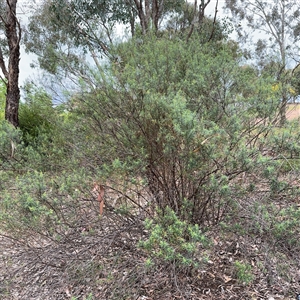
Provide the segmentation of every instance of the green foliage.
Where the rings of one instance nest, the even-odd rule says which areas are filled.
[[[119,0],[115,0],[107,2],[100,2],[96,0],[90,1],[73,0],[71,1],[63,1],[51,0],[50,13],[56,17],[51,21],[55,21],[58,24],[64,26],[66,31],[74,38],[75,42],[85,45],[87,42],[85,37],[87,33],[91,38],[93,30],[103,24],[103,27],[110,27],[118,23],[129,26],[129,25],[137,27],[136,23],[135,25],[136,19],[139,15],[137,4],[133,2],[126,2]],[[182,0],[169,0],[165,1],[158,1],[157,4],[159,6],[160,12],[157,16],[159,21],[163,20],[168,14],[181,12],[184,1]],[[78,31],[78,25],[84,22],[90,25]],[[141,4],[141,9],[143,9],[144,4]],[[150,15],[146,18],[153,17],[155,16]],[[93,42],[99,42],[96,38]],[[81,14],[77,13],[80,10]],[[154,22],[157,20],[151,20]]]
[[[68,1],[51,0],[42,2],[30,19],[28,30],[24,38],[27,51],[35,53],[38,57],[39,66],[52,74],[60,74],[61,78],[72,75],[86,78],[86,54],[93,58],[98,70],[102,69],[97,58],[105,56],[113,62],[119,57],[113,54],[114,45],[118,43],[116,36],[120,36],[117,29],[121,23],[131,31],[132,36],[141,37],[158,29],[158,36],[164,33],[166,21],[173,17],[181,20],[185,25],[185,29],[194,27],[194,23],[190,20],[191,16],[186,13],[186,2],[181,0],[156,1],[157,6],[146,1],[139,6],[138,2],[117,0],[111,1],[80,1],[76,0]],[[228,26],[226,22],[213,21],[206,17],[203,23],[199,24],[199,30],[193,30],[196,32],[201,31],[201,42],[207,42],[211,36],[213,40],[220,40],[226,36]],[[196,15],[201,13],[195,10],[193,20],[197,19]],[[62,75],[60,71],[67,71]],[[186,26],[186,18],[189,19]]]
[[[68,73],[82,68],[82,58],[87,50],[89,43],[86,39],[82,37],[85,41],[84,46],[74,40],[74,36],[78,35],[78,40],[80,37],[75,16],[70,14],[67,3],[63,1],[60,1],[56,11],[51,10],[54,1],[48,1],[39,4],[34,14],[29,19],[28,29],[24,35],[24,42],[26,46],[26,51],[34,53],[37,55],[38,66],[44,70],[59,77],[61,79],[66,77],[66,73],[61,74],[62,71],[68,70]],[[37,67],[33,63],[32,67]],[[79,58],[80,53],[83,56]],[[58,14],[56,15],[57,10]]]
[[[283,158],[280,164],[280,171],[282,174],[286,174],[290,172],[296,172],[300,170],[300,159],[298,158],[293,159],[289,159]]]
[[[20,151],[22,147],[20,144],[21,138],[21,132],[6,121],[2,120],[1,122],[0,120],[0,169],[12,168],[14,164],[14,156],[16,159],[16,157],[20,158]]]
[[[0,81],[0,120],[4,120],[5,114],[5,109],[6,95],[5,97],[6,93],[6,87],[2,81]]]
[[[149,238],[144,241],[140,241],[139,246],[146,251],[149,256],[148,260],[146,260],[146,266],[152,266],[152,258],[156,258],[165,263],[174,263],[178,266],[183,267],[197,267],[199,263],[199,248],[202,246],[207,245],[208,241],[204,234],[199,229],[198,225],[191,225],[184,221],[181,221],[171,209],[167,207],[164,212],[158,210],[158,213],[154,220],[146,219],[145,223],[145,227],[149,234]]]
[[[242,31],[243,27],[242,24],[252,29],[253,34],[262,30],[266,31],[266,36],[262,39],[257,39],[256,52],[263,59],[273,56],[274,57],[280,55],[280,67],[286,68],[286,60],[289,55],[292,55],[298,51],[297,43],[291,42],[297,40],[297,32],[294,28],[299,28],[299,18],[295,17],[299,15],[300,10],[297,1],[291,0],[288,2],[276,0],[271,3],[267,2],[260,2],[259,0],[251,1],[243,1],[230,0],[226,2],[226,7],[231,14],[235,23],[238,24],[237,29],[240,35],[248,35],[249,31]],[[290,41],[288,48],[282,49],[283,42],[284,44],[286,39]],[[243,21],[247,21],[244,24]]]
[[[279,130],[278,129],[274,129],[272,134],[269,139],[275,153],[280,153],[281,155],[282,161],[286,160],[284,159],[298,158],[300,154],[300,146],[299,141],[298,143],[300,137],[299,130],[299,123],[297,122],[291,122],[284,127]]]
[[[280,113],[280,125],[282,126],[286,121],[286,105],[291,97],[290,91],[294,92],[291,86],[295,85],[295,81],[292,80],[290,72],[286,69],[289,61],[295,54],[299,52],[299,47],[296,41],[298,40],[297,31],[295,28],[299,28],[299,20],[298,16],[300,12],[297,1],[291,0],[287,2],[280,0],[276,0],[271,3],[267,2],[262,2],[258,0],[249,1],[241,0],[227,0],[225,6],[231,12],[233,22],[235,22],[239,37],[247,37],[247,41],[251,41],[252,45],[244,44],[247,53],[253,52],[258,65],[274,74],[274,78],[276,78],[280,87],[281,96]],[[266,34],[263,38],[249,39],[248,36],[251,32],[249,29],[250,27],[254,35],[263,30]],[[288,46],[284,45],[289,41]],[[256,47],[252,47],[254,42]]]
[[[55,124],[55,111],[52,106],[52,99],[47,95],[45,91],[41,90],[32,86],[33,85],[28,84],[25,88],[26,93],[25,98],[25,103],[21,103],[20,107],[19,118],[20,128],[23,133],[24,140],[26,144],[34,144],[38,143],[39,134],[43,134],[44,133],[49,134],[54,128]]]
[[[26,157],[27,165],[40,170],[53,169],[61,168],[64,163],[65,167],[67,163],[65,159],[70,153],[66,147],[68,137],[69,123],[65,114],[62,112],[60,107],[53,107],[52,99],[50,97],[43,89],[27,84],[25,87],[25,103],[21,103],[19,111],[19,127],[22,133],[22,140],[25,147],[24,152],[24,157]]]
[[[284,245],[291,249],[294,247],[300,247],[299,238],[299,234],[300,210],[298,207],[290,206],[292,207],[285,208],[281,210],[276,218],[276,221],[273,221],[271,229],[272,233],[279,243],[280,245]]]
[[[203,14],[199,11],[199,7],[195,7],[194,3],[185,2],[177,12],[172,14],[168,19],[166,29],[168,35],[171,35],[177,38],[179,37],[184,40],[188,38],[191,34],[196,35],[202,45],[210,41],[221,41],[227,38],[232,31],[232,27],[227,19],[214,19]],[[199,23],[195,25],[195,19],[197,18]],[[190,30],[193,26],[193,32]]]
[[[298,66],[294,71],[293,70],[291,82],[292,88],[294,91],[295,95],[300,95],[300,74]]]
[[[236,276],[239,282],[247,285],[249,284],[253,281],[254,277],[252,273],[252,267],[248,263],[244,263],[239,261],[236,261],[234,265],[236,270]]]
[[[255,201],[259,194],[259,191],[254,190],[249,194],[245,200],[240,200],[242,204],[243,208],[240,209],[243,215],[242,222],[241,220],[236,223],[231,223],[231,221],[235,219],[232,214],[231,219],[228,223],[232,225],[225,225],[238,234],[259,236],[263,236],[265,241],[269,241],[273,245],[280,251],[283,249],[289,249],[289,251],[299,249],[299,233],[300,211],[298,207],[293,203],[299,196],[299,188],[292,183],[277,179],[272,175],[271,186],[269,191],[264,191],[263,197],[262,197]],[[282,194],[285,198],[280,198]]]
[[[48,203],[48,191],[44,176],[42,173],[35,172],[33,173],[29,173],[17,179],[15,183],[16,192],[12,193],[4,193],[1,208],[1,217],[2,228],[7,232],[15,231],[15,234],[24,233],[30,228],[31,228],[37,231],[45,229],[45,223],[51,219],[56,219],[55,212],[51,203],[52,201]],[[52,225],[47,230],[51,230]]]
[[[116,47],[115,54],[121,59],[110,67],[106,68],[102,74],[95,78],[99,87],[92,89],[90,85],[82,86],[83,92],[75,96],[77,108],[73,111],[86,120],[82,127],[80,123],[76,125],[79,135],[85,132],[80,147],[85,147],[86,143],[92,144],[88,151],[83,149],[90,162],[97,164],[100,156],[104,178],[118,173],[124,178],[137,176],[147,183],[153,200],[160,209],[170,207],[183,220],[194,223],[218,222],[242,191],[234,188],[233,179],[241,173],[250,171],[261,165],[259,151],[263,146],[275,116],[278,102],[277,94],[269,94],[273,83],[272,78],[258,78],[254,69],[250,67],[244,68],[240,67],[239,60],[240,54],[235,44],[223,42],[207,44],[199,49],[199,41],[195,35],[186,44],[179,39],[149,35],[141,39],[132,39]],[[187,198],[190,214],[185,211],[185,202]],[[264,121],[255,123],[256,118]]]
[[[275,240],[277,245],[280,247],[288,248],[290,249],[294,247],[298,248],[300,246],[299,241],[299,229],[298,225],[300,221],[300,211],[298,207],[293,206],[286,208],[281,209],[271,204],[268,205],[264,204],[260,204],[256,203],[256,209],[253,213],[253,219],[256,220],[255,225],[256,231],[267,236],[271,239]]]
[[[38,171],[30,171],[17,177],[14,181],[9,181],[9,185],[12,190],[4,189],[1,193],[0,217],[1,223],[0,230],[8,233],[19,238],[32,232],[44,237],[58,240],[63,236],[66,229],[76,224],[78,216],[78,210],[80,206],[78,199],[81,194],[79,187],[86,191],[89,180],[84,173],[77,170],[76,174],[61,173],[57,176],[50,177],[50,173],[45,173]]]

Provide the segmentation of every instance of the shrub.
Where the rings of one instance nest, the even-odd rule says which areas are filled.
[[[292,206],[290,207],[281,209],[278,214],[271,227],[271,231],[276,240],[279,245],[289,249],[289,250],[293,250],[300,249],[299,235],[300,233],[299,227],[300,219],[300,208]]]
[[[57,171],[63,167],[67,167],[67,158],[71,153],[67,145],[69,139],[68,126],[68,122],[63,122],[66,118],[61,111],[60,107],[54,107],[51,98],[43,89],[27,84],[25,87],[25,103],[21,103],[19,112],[19,119],[20,129],[22,133],[22,139],[25,147],[24,154],[24,159],[26,157],[27,165],[34,169],[42,171],[51,170]]]
[[[4,120],[0,122],[0,169],[8,169],[6,168],[14,169],[16,162],[17,164],[16,158],[20,158],[21,148],[22,150],[21,139],[21,133],[18,129],[14,128],[11,124]]]
[[[268,134],[276,113],[277,98],[273,94],[269,95],[273,79],[258,78],[253,70],[241,68],[238,61],[239,53],[227,44],[205,45],[199,50],[199,41],[191,39],[189,43],[165,37],[159,38],[150,35],[141,42],[133,39],[117,47],[116,56],[120,57],[120,62],[113,65],[95,78],[99,86],[94,87],[87,85],[82,87],[82,94],[73,95],[77,105],[75,110],[85,121],[75,125],[82,139],[77,145],[88,158],[89,164],[105,166],[103,177],[119,174],[124,179],[138,178],[147,183],[148,200],[162,211],[167,207],[171,208],[181,220],[196,224],[213,224],[220,221],[243,190],[237,187],[235,179],[245,172],[250,172],[260,166],[260,150],[265,144],[265,138]],[[214,52],[214,46],[220,50]],[[88,142],[90,149],[85,149]],[[246,85],[247,91],[243,93]]]
[[[48,134],[50,140],[51,136],[51,132],[55,126],[55,110],[54,110],[51,97],[44,91],[35,87],[28,83],[25,87],[25,103],[21,103],[19,110],[19,126],[23,134],[23,138],[26,145],[37,145],[43,143],[39,141],[39,136],[43,134]]]
[[[60,239],[68,229],[78,225],[77,222],[80,217],[79,210],[84,216],[84,203],[79,200],[83,197],[85,193],[92,198],[92,196],[89,191],[89,180],[84,173],[77,170],[75,174],[63,173],[56,176],[49,173],[32,170],[16,177],[14,181],[10,181],[10,189],[7,188],[2,192],[0,206],[0,230],[22,239],[34,232],[36,237],[53,239]],[[89,201],[90,209],[96,213],[99,211],[92,206],[93,202]]]
[[[154,220],[146,219],[145,223],[145,227],[148,232],[149,236],[145,241],[140,241],[139,246],[144,249],[149,257],[145,264],[151,265],[151,259],[157,259],[165,264],[173,263],[178,267],[197,267],[200,261],[204,261],[203,257],[199,258],[200,252],[200,248],[208,244],[208,240],[200,230],[198,225],[190,225],[185,221],[181,221],[170,208],[166,208],[165,212],[159,211]]]
[[[248,263],[244,263],[239,261],[236,261],[234,265],[236,270],[236,274],[237,280],[241,283],[248,285],[249,284],[253,281],[254,277],[252,273],[252,267]]]

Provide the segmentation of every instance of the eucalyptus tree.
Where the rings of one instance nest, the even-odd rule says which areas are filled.
[[[151,28],[152,24],[156,32],[159,28],[159,26],[165,16],[171,12],[179,12],[184,2],[183,0],[170,1],[135,1],[131,0],[127,1],[122,0],[104,1],[54,0],[44,0],[36,7],[31,17],[26,38],[27,50],[39,54],[52,45],[55,50],[61,45],[65,44],[69,45],[72,43],[73,48],[79,48],[91,52],[94,59],[98,52],[110,59],[110,45],[113,43],[116,32],[120,26],[130,27],[131,36],[135,35],[137,28],[141,28],[141,33],[146,34]],[[136,23],[139,18],[140,26]],[[69,50],[71,47],[64,47]],[[44,44],[48,41],[48,44]]]
[[[168,14],[180,12],[185,2],[184,0],[123,0],[103,1],[94,0],[90,1],[84,0],[65,0],[61,1],[57,0],[52,0],[52,9],[61,20],[65,19],[66,20],[71,21],[71,26],[77,27],[79,23],[86,24],[91,20],[97,19],[104,27],[111,22],[117,22],[126,25],[130,25],[131,33],[133,36],[137,25],[136,23],[138,19],[142,33],[145,34],[152,29],[156,32],[158,31],[164,19]],[[67,14],[63,17],[61,13],[63,10]]]
[[[227,39],[228,35],[232,30],[232,27],[224,18],[222,19],[217,18],[218,8],[218,0],[215,5],[214,15],[212,18],[206,16],[205,12],[210,1],[205,2],[201,1],[200,5],[198,5],[196,0],[194,3],[186,2],[182,7],[181,11],[175,14],[172,14],[168,19],[166,28],[169,33],[178,36],[185,38],[187,42],[191,37],[192,34],[197,34],[202,44],[210,41],[217,40]]]
[[[300,25],[299,15],[300,13],[300,7],[298,1],[294,0],[276,0],[272,1],[254,0],[226,0],[225,6],[231,13],[236,26],[237,33],[240,40],[245,42],[250,41],[250,37],[252,33],[262,37],[255,41],[255,55],[263,66],[271,61],[275,61],[277,65],[275,77],[281,87],[281,96],[280,113],[281,125],[285,122],[286,118],[285,114],[286,108],[286,104],[289,100],[288,93],[288,86],[291,80],[290,75],[291,73],[286,70],[299,61],[299,47],[297,29]]]
[[[85,80],[91,81],[87,73],[89,69],[86,64],[87,61],[95,66],[98,71],[102,72],[102,59],[114,62],[118,60],[117,56],[112,54],[114,45],[130,37],[125,34],[120,34],[120,28],[129,30],[131,37],[138,35],[142,38],[152,31],[158,36],[165,28],[168,20],[176,16],[185,16],[184,12],[186,5],[184,0],[169,1],[155,0],[128,0],[98,1],[60,0],[43,0],[36,5],[29,22],[28,30],[25,36],[25,42],[27,51],[35,53],[38,57],[39,66],[51,73],[56,74],[61,71],[66,74],[72,74]],[[192,34],[194,27],[203,24],[204,12],[211,0],[202,0],[199,4],[196,0],[193,6],[192,19],[187,30]]]
[[[2,0],[0,3],[0,28],[3,38],[0,39],[0,67],[3,74],[1,77],[2,82],[6,85],[6,90],[5,119],[17,128],[19,124],[18,111],[20,98],[19,81],[19,68],[20,52],[21,30],[20,23],[17,18],[17,0]],[[9,59],[7,64],[5,60],[6,56]]]

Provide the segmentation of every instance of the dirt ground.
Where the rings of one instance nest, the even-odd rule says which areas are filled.
[[[298,104],[288,104],[287,115],[287,119],[290,120],[294,120],[299,118],[300,116],[300,103],[296,103]]]

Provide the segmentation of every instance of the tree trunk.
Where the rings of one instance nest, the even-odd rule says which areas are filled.
[[[159,15],[159,5],[157,0],[153,0],[152,3],[152,18],[155,32],[159,31],[158,30]],[[160,9],[162,7],[161,5]]]
[[[9,57],[8,68],[6,74],[4,74],[6,78],[7,91],[6,96],[5,119],[17,128],[19,126],[18,111],[20,98],[19,79],[19,71],[20,49],[20,44],[21,32],[20,25],[16,17],[16,8],[17,0],[6,0],[6,20],[2,19],[5,24],[5,31],[9,49]]]
[[[145,13],[143,8],[142,1],[135,0],[135,4],[138,12],[138,15],[139,17],[143,35],[145,35],[147,33],[148,29],[147,15]],[[149,8],[149,6],[148,1],[145,1],[145,7],[146,13],[148,12]]]

